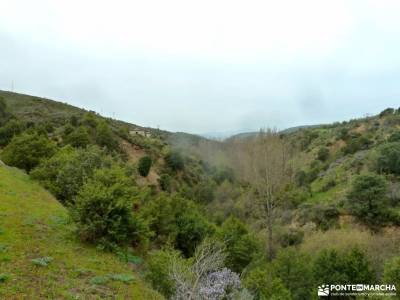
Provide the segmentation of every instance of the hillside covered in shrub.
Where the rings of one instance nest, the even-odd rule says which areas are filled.
[[[27,174],[3,166],[0,170],[0,205],[10,206],[24,218],[35,218],[28,234],[39,235],[43,229],[49,237],[58,240],[55,249],[32,248],[33,255],[26,255],[30,259],[41,259],[37,264],[49,265],[43,278],[54,276],[64,254],[57,250],[64,242],[69,248],[72,239],[76,248],[96,254],[98,267],[107,264],[102,271],[77,260],[76,268],[88,268],[90,273],[75,276],[72,283],[65,283],[63,278],[51,277],[60,287],[60,292],[44,287],[40,295],[60,295],[68,300],[72,285],[91,286],[75,292],[77,296],[91,292],[106,297],[119,297],[119,282],[129,281],[135,293],[141,293],[141,286],[136,286],[128,280],[130,272],[155,290],[168,299],[317,299],[316,288],[322,284],[383,283],[400,284],[400,110],[387,108],[380,115],[327,125],[321,125],[280,132],[268,129],[222,141],[215,141],[184,133],[173,133],[142,127],[108,118],[55,101],[6,92],[0,92],[0,158],[7,165],[24,170]],[[0,234],[0,243],[5,243],[4,260],[0,261],[0,292],[5,289],[5,295],[34,295],[28,284],[16,283],[12,278],[29,276],[11,271],[14,251],[21,251]],[[49,207],[29,199],[42,187],[48,191]],[[52,229],[51,219],[58,219],[62,211],[62,220]],[[20,233],[4,232],[9,240],[13,234],[25,235],[23,225]],[[120,259],[114,270],[107,262]],[[155,293],[148,292],[142,299],[151,299]],[[21,181],[35,189],[26,191]],[[78,272],[72,266],[64,267],[71,272]],[[11,180],[21,182],[12,189]],[[128,299],[134,294],[121,294]],[[41,212],[47,216],[42,221]]]

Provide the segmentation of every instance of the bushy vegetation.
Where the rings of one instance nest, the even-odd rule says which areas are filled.
[[[371,269],[368,261],[364,254],[359,249],[355,248],[344,254],[332,249],[322,250],[318,255],[315,260],[313,268],[313,273],[318,284],[329,284],[337,282],[341,282],[350,284],[353,282],[372,282],[374,275]]]
[[[368,283],[398,281],[398,252],[390,250],[376,260],[377,247],[370,244],[355,245],[350,239],[340,238],[340,246],[322,242],[315,237],[332,237],[336,230],[357,227],[366,228],[378,240],[387,225],[396,233],[400,224],[399,159],[400,148],[397,133],[398,110],[389,110],[376,117],[302,129],[288,133],[279,133],[272,130],[261,131],[256,135],[233,141],[216,142],[189,135],[177,135],[153,131],[151,136],[129,133],[133,125],[101,117],[97,114],[42,100],[24,99],[23,105],[15,106],[15,99],[0,102],[0,156],[6,164],[24,169],[38,182],[48,190],[68,209],[72,222],[71,231],[86,243],[111,251],[126,262],[135,263],[131,253],[144,257],[143,271],[148,282],[165,297],[179,299],[185,293],[204,299],[313,299],[318,284],[363,282]],[[111,284],[115,281],[132,282],[132,276],[115,273],[94,275],[88,282],[95,286]],[[385,244],[392,250],[400,245],[400,241],[394,238]],[[198,273],[202,262],[207,262],[206,272]],[[31,112],[36,100],[42,111]],[[181,143],[169,144],[175,139]]]
[[[165,156],[165,160],[168,166],[174,171],[178,171],[183,169],[184,167],[184,160],[182,154],[178,151],[171,151]]]
[[[387,284],[395,284],[397,288],[400,284],[400,256],[398,256],[393,258],[385,264],[383,279],[383,282]]]
[[[15,120],[17,119],[12,119],[7,122],[1,127],[0,128],[0,146],[6,146],[11,140],[14,136],[20,133],[24,130],[24,126],[22,122]]]
[[[271,270],[264,266],[260,266],[255,268],[254,268],[249,272],[246,275],[244,282],[245,287],[249,290],[254,297],[255,300],[262,300],[271,299],[276,300],[285,299],[289,300],[292,299],[290,292],[283,283],[280,279],[273,276]]]
[[[72,131],[66,134],[64,138],[64,142],[73,146],[74,147],[80,148],[84,148],[90,144],[91,143],[89,134],[86,128],[82,126],[79,126],[79,127],[72,129]],[[68,128],[67,130],[63,132],[69,132]]]
[[[305,223],[311,221],[320,229],[324,231],[333,228],[337,225],[340,213],[338,209],[335,205],[325,204],[309,205],[311,204],[304,204],[298,208],[300,208],[300,219]]]
[[[375,174],[364,174],[356,177],[352,185],[352,187],[347,196],[351,211],[358,217],[369,224],[379,224],[385,221],[386,215],[387,215],[385,202],[386,202],[387,183],[383,177]]]
[[[146,177],[149,173],[152,163],[152,161],[150,157],[148,156],[144,156],[139,160],[138,167],[138,171],[141,176]]]
[[[78,192],[87,180],[92,178],[93,174],[97,169],[110,167],[113,163],[111,157],[107,156],[102,150],[95,146],[91,146],[85,149],[75,149],[70,146],[65,146],[58,151],[54,156],[43,162],[31,172],[32,177],[38,180],[63,203],[73,202]]]
[[[176,230],[175,245],[177,249],[181,250],[183,254],[187,257],[192,256],[196,248],[206,236],[213,234],[214,230],[213,226],[207,220],[207,219],[198,212],[194,211],[188,211],[181,214],[176,215]]]
[[[0,96],[0,125],[4,124],[10,118],[11,114],[8,109],[7,104],[4,98]]]
[[[188,257],[192,255],[197,245],[208,235],[213,234],[214,228],[200,212],[194,203],[178,196],[170,197],[166,195],[162,195],[149,203],[144,208],[144,216],[150,220],[150,228],[155,233],[155,237],[158,242],[164,242],[172,243],[177,249],[181,250],[184,255]]]
[[[279,253],[276,259],[273,263],[272,266],[274,274],[277,278],[279,278],[284,285],[290,292],[293,299],[308,299],[311,295],[312,286],[313,284],[312,275],[309,262],[308,261],[308,256],[297,252],[294,248],[289,248]]]
[[[215,198],[215,185],[213,181],[205,181],[200,183],[194,188],[192,198],[193,198],[199,203],[204,204],[208,204],[212,202]]]
[[[161,174],[160,179],[159,177],[158,182],[162,191],[170,192],[171,190],[171,176],[168,174]]]
[[[81,242],[72,235],[75,227],[74,223],[69,220],[67,208],[63,206],[43,188],[23,172],[14,168],[7,168],[0,166],[0,176],[1,180],[0,189],[1,232],[0,237],[0,259],[1,263],[0,280],[0,299],[17,299],[23,297],[31,299],[69,299],[106,298],[129,299],[164,299],[161,295],[151,290],[149,286],[143,281],[137,271],[132,270],[132,266],[120,260],[118,256],[103,252],[90,245]],[[95,277],[114,278],[114,280],[98,285],[91,284]],[[33,285],[31,284],[38,281],[42,283]],[[128,281],[134,277],[135,281]]]
[[[138,243],[147,236],[148,230],[145,223],[135,214],[133,209],[138,192],[134,188],[133,183],[126,174],[126,170],[115,166],[109,169],[100,169],[95,171],[93,178],[88,180],[79,191],[72,209],[72,215],[78,227],[78,233],[81,238],[86,241],[100,243],[106,246],[119,245],[127,243],[134,244]]]
[[[174,250],[166,249],[167,250],[152,251],[149,255],[147,266],[147,271],[145,277],[151,284],[154,289],[158,291],[169,299],[171,297],[175,294],[175,284],[169,273],[170,265],[171,261],[178,260],[180,257],[179,252]]]
[[[234,217],[230,217],[222,224],[220,234],[219,232],[221,241],[225,243],[226,249],[226,266],[235,272],[240,273],[251,263],[258,253],[259,246],[255,238],[249,234],[249,232],[245,225],[241,221]]]
[[[102,121],[97,124],[96,129],[96,143],[101,146],[106,147],[109,151],[118,150],[118,143],[113,134],[107,123],[104,121]]]
[[[323,147],[319,149],[317,154],[317,158],[321,161],[326,161],[328,159],[329,155],[329,149],[325,147]]]
[[[315,286],[323,284],[334,284],[337,282],[341,282],[350,284],[354,281],[359,282],[370,282],[375,280],[369,261],[363,252],[356,248],[353,248],[344,252],[339,252],[333,249],[325,249],[316,254],[315,257],[301,253],[293,248],[288,248],[280,252],[275,260],[271,264],[256,267],[246,274],[244,280],[244,285],[253,293],[255,299],[311,299],[315,293]]]
[[[381,146],[380,146],[378,150],[377,165],[378,170],[382,172],[392,173],[398,175],[400,174],[400,142],[395,142],[391,143],[388,143]]]
[[[13,166],[26,170],[28,172],[38,165],[42,161],[51,156],[55,153],[56,149],[55,144],[51,141],[46,136],[35,133],[26,132],[14,137],[8,145],[4,149],[1,155],[2,160],[7,164]]]
[[[354,134],[347,140],[347,144],[344,148],[343,150],[345,154],[353,154],[357,152],[357,151],[364,150],[368,149],[368,148],[372,142],[371,141],[368,137],[364,135]]]

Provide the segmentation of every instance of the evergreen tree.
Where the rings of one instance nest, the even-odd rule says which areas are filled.
[[[149,173],[152,163],[152,161],[150,157],[149,156],[145,156],[141,158],[138,163],[138,170],[139,174],[143,177],[147,177]]]
[[[371,173],[357,176],[353,182],[351,189],[347,195],[348,200],[348,204],[353,214],[355,215],[367,223],[373,225],[379,224],[385,220],[386,216],[386,199],[387,183],[384,177]]]

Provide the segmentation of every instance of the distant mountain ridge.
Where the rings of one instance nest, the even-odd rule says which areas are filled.
[[[305,129],[310,129],[317,128],[325,125],[321,124],[317,124],[315,125],[302,125],[288,128],[280,131],[280,133],[285,134],[289,134],[294,133],[300,130]],[[227,138],[228,140],[232,139],[236,139],[247,138],[255,135],[259,132],[257,131],[254,131],[250,132],[244,132],[240,133],[230,136]]]

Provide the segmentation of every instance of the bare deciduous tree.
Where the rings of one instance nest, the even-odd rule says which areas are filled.
[[[283,189],[291,179],[291,169],[289,156],[290,152],[287,143],[276,130],[269,129],[262,130],[254,137],[249,138],[241,142],[236,148],[239,154],[237,158],[240,162],[242,177],[248,182],[252,188],[252,192],[256,197],[264,215],[268,241],[267,248],[267,258],[272,261],[273,255],[273,224],[278,203],[279,195]]]

